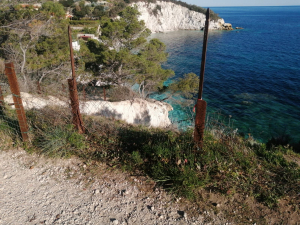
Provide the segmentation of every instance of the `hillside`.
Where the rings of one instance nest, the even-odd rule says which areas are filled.
[[[14,6],[0,9],[1,58],[13,62],[21,92],[28,96],[24,104],[28,130],[21,132],[16,111],[11,101],[12,96],[20,98],[24,96],[11,93],[6,74],[0,74],[1,99],[0,104],[0,197],[1,204],[0,222],[6,225],[16,221],[21,224],[85,223],[140,224],[162,223],[177,224],[207,223],[216,224],[232,223],[239,224],[299,224],[300,184],[300,157],[290,145],[277,143],[259,143],[249,134],[246,138],[238,134],[235,128],[230,127],[230,118],[224,118],[219,114],[206,120],[203,147],[199,148],[194,141],[194,127],[181,132],[171,125],[166,115],[170,107],[163,103],[158,103],[162,106],[159,110],[155,104],[147,103],[162,116],[163,128],[155,128],[148,123],[147,111],[143,111],[145,123],[127,124],[119,114],[123,112],[129,117],[134,118],[134,99],[138,96],[144,100],[137,100],[143,105],[151,93],[163,94],[166,98],[185,95],[185,103],[192,109],[194,105],[190,98],[198,92],[199,76],[189,72],[167,87],[163,83],[174,75],[174,71],[161,67],[167,58],[166,45],[157,39],[147,40],[151,32],[138,18],[139,12],[130,6],[118,12],[119,17],[109,17],[109,11],[99,10],[99,20],[91,20],[102,27],[97,39],[78,40],[82,46],[79,51],[74,52],[80,110],[72,110],[70,106],[72,89],[70,83],[71,71],[67,29],[70,22],[65,16],[65,9],[60,3],[48,1],[38,10],[27,7]],[[76,9],[79,23],[85,22],[95,15],[90,7],[81,3]],[[121,100],[127,102],[127,107],[120,107],[105,117],[96,103],[119,106]],[[79,117],[83,128],[80,133],[74,125],[74,115]],[[88,26],[82,31],[72,31],[75,40],[79,32],[98,32]],[[28,140],[23,140],[21,134],[27,134]],[[44,104],[52,99],[56,104]],[[182,6],[174,5],[175,9],[182,10]]]
[[[204,29],[205,23],[206,18],[204,13],[194,11],[189,9],[184,6],[179,5],[172,2],[158,1],[155,3],[149,3],[141,1],[132,4],[133,6],[137,6],[138,11],[141,13],[139,19],[145,21],[145,26],[153,32],[163,32],[181,30],[199,30]],[[220,18],[215,20],[211,18],[209,29],[220,30],[225,29],[225,23],[223,19]]]

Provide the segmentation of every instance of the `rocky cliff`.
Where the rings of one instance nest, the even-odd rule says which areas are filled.
[[[92,101],[80,102],[80,109],[81,113],[86,115],[103,116],[115,119],[124,121],[131,124],[140,124],[152,127],[167,127],[171,125],[171,122],[168,117],[168,112],[174,109],[170,105],[166,103],[153,100],[148,101],[143,99],[136,98],[131,100],[117,102],[99,101]],[[33,109],[31,108],[41,109],[47,106],[69,107],[69,103],[52,96],[43,97],[37,96],[32,95],[28,93],[21,92],[22,101],[25,109]],[[13,103],[12,95],[9,95],[4,99],[6,103],[10,104]]]
[[[182,6],[170,2],[158,1],[155,3],[139,2],[132,4],[137,6],[137,8],[141,14],[139,18],[140,20],[144,20],[146,27],[150,29],[152,33],[180,30],[200,30],[204,28],[206,18],[204,14],[198,12],[192,11]],[[209,29],[216,29],[223,30],[225,22],[222,18],[217,21],[211,21],[210,24]]]
[[[81,111],[83,114],[92,115],[100,115],[104,116],[108,118],[112,118],[125,121],[130,124],[141,124],[152,127],[167,127],[171,125],[171,123],[168,117],[168,112],[174,109],[170,105],[166,103],[153,100],[151,101],[147,101],[143,99],[135,98],[136,99],[117,102],[99,101],[88,101],[80,105]]]

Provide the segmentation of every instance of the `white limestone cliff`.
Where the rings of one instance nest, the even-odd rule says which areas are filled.
[[[168,112],[174,109],[170,105],[166,103],[153,100],[149,101],[143,99],[135,98],[136,99],[117,102],[101,101],[88,101],[80,105],[80,109],[83,114],[94,115],[100,115],[104,116],[108,118],[112,118],[125,121],[130,124],[141,124],[152,127],[167,127],[171,125],[171,122],[168,117]]]
[[[144,20],[147,28],[151,30],[152,33],[164,32],[180,30],[200,30],[205,27],[205,22],[206,18],[204,14],[198,12],[192,11],[182,6],[170,2],[158,1],[156,3],[140,2],[135,3],[132,5],[136,5],[138,10],[141,14],[139,17],[140,20]],[[223,19],[219,19],[218,21],[210,21],[209,29],[217,29],[222,30],[225,23]]]
[[[145,125],[151,127],[167,127],[171,125],[171,121],[168,117],[168,112],[173,110],[172,106],[166,103],[153,100],[148,101],[143,99],[135,98],[136,99],[117,102],[112,102],[97,100],[99,101],[92,101],[80,102],[80,109],[81,113],[87,115],[102,116],[119,120],[122,120],[130,124],[140,124]],[[35,96],[28,93],[21,92],[21,96],[24,108],[26,110],[34,108],[37,109],[41,109],[47,106],[69,107],[69,103],[67,101],[63,101],[53,96],[49,96],[45,97]],[[13,103],[12,95],[10,95],[5,97],[4,101],[9,104]]]

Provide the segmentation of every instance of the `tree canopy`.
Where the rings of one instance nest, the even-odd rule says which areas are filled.
[[[46,1],[48,2],[46,2],[42,5],[42,9],[41,11],[49,15],[54,16],[60,18],[66,17],[65,16],[65,11],[63,5],[56,2]]]
[[[62,71],[66,70],[66,65],[68,61],[68,39],[66,33],[68,22],[62,19],[65,14],[63,7],[61,4],[54,2],[45,2],[42,6],[40,10],[33,10],[30,8],[19,8],[18,5],[1,11],[0,16],[0,32],[2,37],[0,41],[0,57],[14,62],[16,70],[23,78],[25,85],[27,85],[28,78],[41,82],[45,77],[67,74]]]
[[[173,70],[163,69],[160,64],[167,60],[166,46],[162,42],[157,39],[153,39],[148,42],[146,38],[150,35],[150,31],[145,26],[144,22],[138,20],[139,11],[133,7],[128,7],[119,13],[119,18],[115,19],[111,19],[107,17],[102,18],[100,22],[102,28],[100,37],[101,43],[91,40],[86,43],[91,52],[95,55],[95,59],[94,63],[86,63],[86,68],[92,70],[97,77],[103,81],[111,84],[120,85],[129,85],[138,84],[141,96],[146,97],[150,92],[158,90],[158,87],[163,87],[163,82],[174,75]]]
[[[106,14],[102,14],[103,7],[95,6],[92,11],[98,10],[100,20],[95,22],[101,26],[101,32],[97,33],[94,28],[85,27],[84,31],[92,31],[98,39],[94,40],[80,41],[80,51],[75,53],[77,69],[77,74],[85,81],[93,79],[99,80],[105,83],[122,87],[137,85],[140,96],[145,97],[152,93],[163,89],[164,82],[174,75],[174,71],[162,68],[161,64],[167,60],[166,45],[157,39],[148,40],[150,33],[143,21],[138,20],[139,12],[135,7],[127,7],[118,13],[118,17],[110,18]],[[46,1],[38,11],[28,8],[12,7],[0,8],[0,58],[12,60],[18,73],[23,78],[25,86],[31,80],[46,84],[64,79],[70,75],[69,48],[67,29],[69,21],[64,19],[65,13],[63,5],[57,2]],[[187,93],[193,93],[196,78],[189,73],[187,76],[175,82],[167,89],[174,93],[188,89]],[[81,16],[88,14],[91,10],[80,1],[74,10]],[[72,3],[67,0],[65,2]]]

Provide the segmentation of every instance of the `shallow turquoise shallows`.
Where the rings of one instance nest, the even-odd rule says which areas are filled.
[[[228,117],[227,122],[234,122],[232,126],[247,135],[249,133],[257,139],[264,142],[273,137],[286,134],[291,136],[295,142],[300,141],[300,6],[290,6],[286,7],[216,7],[212,9],[234,27],[241,27],[245,29],[230,31],[210,31],[208,45],[203,98],[208,104],[208,116],[217,111]],[[174,70],[176,74],[175,78],[181,77],[186,73],[193,72],[199,75],[202,51],[203,31],[176,31],[163,34],[153,34],[151,38],[158,38],[166,44],[169,55],[169,59],[163,66]],[[181,128],[190,125],[187,119],[193,116],[191,108],[186,111],[175,102],[184,100],[178,97],[174,100],[168,101],[174,106],[174,111],[170,113],[171,120],[178,123]],[[156,99],[162,97],[155,95]]]

